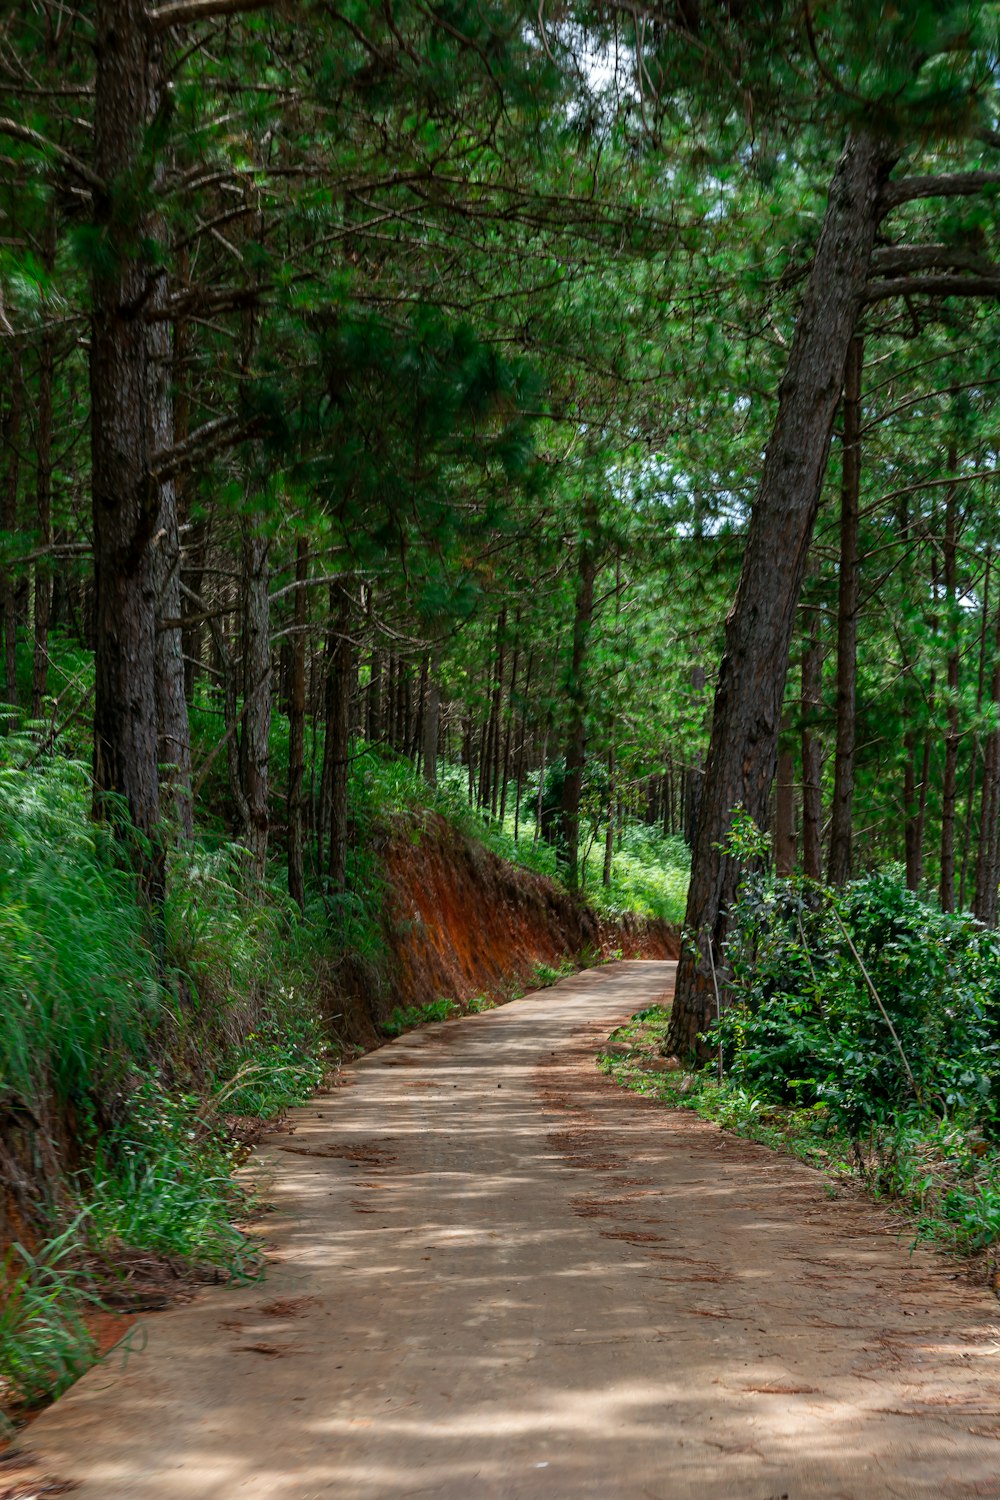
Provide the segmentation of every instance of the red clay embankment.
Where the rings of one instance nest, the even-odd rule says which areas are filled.
[[[669,959],[679,956],[678,932],[668,924],[629,916],[617,921],[600,918],[592,909],[577,902],[552,881],[511,864],[463,836],[441,817],[429,814],[421,825],[399,821],[379,852],[387,883],[385,927],[393,959],[395,1004],[421,1004],[443,996],[463,1002],[479,994],[499,994],[530,977],[537,963],[555,966],[567,959],[585,962],[608,957]]]

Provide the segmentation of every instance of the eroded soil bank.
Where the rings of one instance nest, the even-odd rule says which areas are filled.
[[[629,962],[587,972],[501,1009],[405,1036],[347,1069],[344,1088],[295,1113],[293,1135],[275,1136],[254,1160],[273,1211],[263,1221],[272,1267],[261,1286],[206,1290],[193,1305],[148,1319],[149,1344],[126,1367],[95,1369],[26,1435],[38,1474],[80,1482],[80,1500],[230,1500],[235,1494],[281,1500],[394,1500],[413,1495],[563,1500],[588,1495],[663,1500],[879,1500],[891,1496],[998,1496],[1000,1333],[995,1299],[970,1288],[946,1261],[902,1245],[875,1206],[850,1197],[831,1200],[821,1175],[617,1088],[596,1072],[593,1055],[609,1028],[665,991],[673,965]]]

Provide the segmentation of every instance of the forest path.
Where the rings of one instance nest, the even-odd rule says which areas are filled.
[[[1000,1309],[928,1253],[909,1255],[875,1207],[848,1196],[831,1201],[819,1173],[617,1089],[594,1070],[594,1052],[610,1028],[670,985],[673,964],[631,962],[587,972],[496,1011],[406,1036],[345,1070],[346,1087],[293,1113],[294,1134],[273,1135],[253,1164],[271,1174],[266,1237],[274,1262],[261,1286],[215,1289],[149,1322],[149,1346],[123,1369],[96,1367],[25,1435],[41,1472],[81,1481],[75,1500],[400,1500],[404,1497],[634,1500],[872,1500],[885,1496],[1000,1496]]]

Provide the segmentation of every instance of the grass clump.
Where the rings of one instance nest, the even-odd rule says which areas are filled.
[[[543,962],[537,962],[533,967],[529,981],[532,988],[539,989],[550,987],[562,979],[572,975],[576,970],[577,966],[571,958],[566,958],[556,967]]]
[[[439,1023],[461,1014],[461,1008],[454,1000],[444,997],[440,997],[426,1004],[403,1007],[394,1007],[387,1019],[381,1023],[380,1029],[387,1037],[395,1037],[410,1029],[429,1023]]]
[[[58,1395],[83,1373],[92,1360],[95,1344],[86,1324],[85,1310],[98,1302],[86,1273],[80,1269],[77,1246],[84,1213],[79,1215],[57,1236],[42,1244],[33,1253],[17,1242],[9,1248],[0,1264],[0,1437],[4,1426],[4,1408],[15,1402],[36,1402],[51,1394]]]

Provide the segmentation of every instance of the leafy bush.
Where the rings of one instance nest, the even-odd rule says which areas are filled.
[[[773,1103],[826,1104],[835,1122],[855,1136],[915,1106],[941,1116],[965,1112],[992,1134],[1000,1129],[1000,939],[965,914],[944,914],[907,888],[895,868],[832,891],[803,881],[773,881],[759,874],[745,880],[735,909],[729,951],[735,1000],[712,1035],[721,1042],[730,1076],[762,1099]]]

